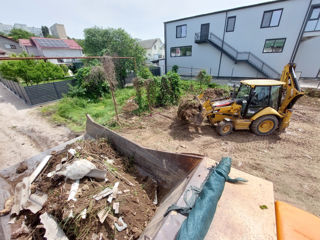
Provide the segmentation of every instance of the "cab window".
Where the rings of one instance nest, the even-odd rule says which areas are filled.
[[[270,106],[276,110],[278,110],[279,106],[279,102],[280,98],[279,100],[281,90],[281,86],[272,86],[271,91]]]
[[[246,115],[247,117],[251,117],[252,116],[269,105],[270,93],[270,86],[256,86],[253,92],[251,100],[249,104],[248,109]]]
[[[243,99],[248,100],[248,98],[250,93],[251,87],[247,85],[243,85],[245,84],[241,85],[238,91],[236,98],[239,99]]]

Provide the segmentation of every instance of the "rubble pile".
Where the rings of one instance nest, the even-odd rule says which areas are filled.
[[[53,152],[42,160],[34,172],[29,176],[24,177],[20,183],[16,184],[13,201],[11,212],[11,219],[12,239],[100,239],[137,239],[141,234],[155,213],[157,203],[157,183],[148,177],[143,177],[138,174],[131,160],[119,155],[106,141],[106,140],[92,140],[79,141],[58,152]]]

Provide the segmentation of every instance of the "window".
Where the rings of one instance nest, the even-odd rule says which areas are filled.
[[[155,51],[157,48],[155,44],[153,48],[154,48]]]
[[[170,56],[173,57],[174,57],[191,56],[192,54],[192,46],[184,46],[180,47],[172,47],[170,50]]]
[[[227,22],[226,32],[233,32],[235,27],[236,17],[237,16],[231,16],[233,17],[228,17]]]
[[[176,26],[176,38],[185,38],[187,35],[187,25],[178,25],[180,26]]]
[[[283,9],[277,9],[275,10],[265,11],[263,15],[262,21],[261,24],[261,28],[278,27],[280,22],[281,17]]]
[[[16,49],[16,46],[14,45],[10,45],[11,50],[12,49]]]
[[[267,39],[265,42],[263,50],[263,53],[281,53],[283,50],[285,43],[286,39],[284,38],[280,38],[282,39]]]
[[[319,21],[320,15],[320,7],[315,7],[313,8],[308,21],[305,28],[305,31],[320,31],[320,19]]]
[[[11,44],[13,45],[9,44],[5,44],[5,48],[10,49],[16,49],[16,45]]]

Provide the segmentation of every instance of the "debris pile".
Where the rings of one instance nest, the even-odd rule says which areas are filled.
[[[187,122],[197,124],[201,124],[201,123],[203,119],[202,114],[201,116],[202,108],[201,104],[195,97],[194,99],[190,99],[184,100],[179,104],[177,115],[179,119]],[[212,100],[210,101],[218,100],[222,98],[226,98],[228,95],[227,91],[223,89],[215,88],[207,88],[203,93],[203,97],[202,101]]]
[[[25,176],[22,181],[16,185],[14,199],[11,197],[6,205],[7,211],[11,208],[11,220],[12,238],[19,239],[122,239],[137,239],[141,234],[155,213],[157,201],[157,183],[150,178],[138,175],[133,164],[130,160],[120,156],[105,140],[99,140],[91,141],[87,140],[76,142],[60,152],[55,152],[43,159],[34,172],[29,176]]]

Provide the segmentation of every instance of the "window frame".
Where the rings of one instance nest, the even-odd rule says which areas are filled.
[[[229,16],[231,17],[227,17],[226,32],[234,32],[235,30],[236,21],[236,16]],[[233,29],[229,31],[228,29],[229,23],[229,19],[231,19],[234,18],[235,20],[234,19]]]
[[[263,46],[262,52],[263,54],[274,53],[282,53],[285,46],[286,40],[286,38],[273,38],[271,39],[266,39]],[[272,52],[274,51],[270,52],[266,52],[264,51],[265,47],[267,41],[271,40],[275,40],[274,41],[275,44],[276,40],[282,40],[284,39],[284,43],[282,48],[281,51],[282,52]]]
[[[171,59],[173,57],[191,57],[192,55],[192,45],[188,45],[186,46],[182,46],[170,47],[170,55]],[[181,56],[172,56],[171,53],[173,48],[182,48],[183,47],[191,47],[191,55]]]
[[[177,25],[176,28],[176,38],[181,38],[186,38],[187,36],[187,24],[183,24],[181,25]],[[178,35],[178,29],[179,27],[183,27],[184,25],[186,28],[186,35],[184,37],[180,36],[180,37]],[[181,32],[182,34],[182,31]]]
[[[279,8],[277,9],[267,10],[263,12],[262,20],[261,21],[260,28],[268,28],[279,27],[280,24],[283,11],[283,8]],[[278,11],[281,10],[281,12],[278,23],[276,26],[270,26],[270,24],[272,20],[273,13],[274,11]],[[271,18],[270,19],[269,26],[263,26],[263,22],[265,14],[269,12],[272,12]]]
[[[313,21],[317,20],[317,22],[315,26],[315,29],[319,23],[320,25],[320,14],[319,12],[318,18],[314,19],[314,18],[311,19],[312,14],[314,9],[319,8],[320,8],[320,4],[316,4],[318,5],[312,5],[311,10],[309,13],[308,18],[308,19],[304,28],[304,32],[315,32],[320,31],[320,30],[315,30],[317,29],[311,30],[306,30],[307,25],[309,21]]]

